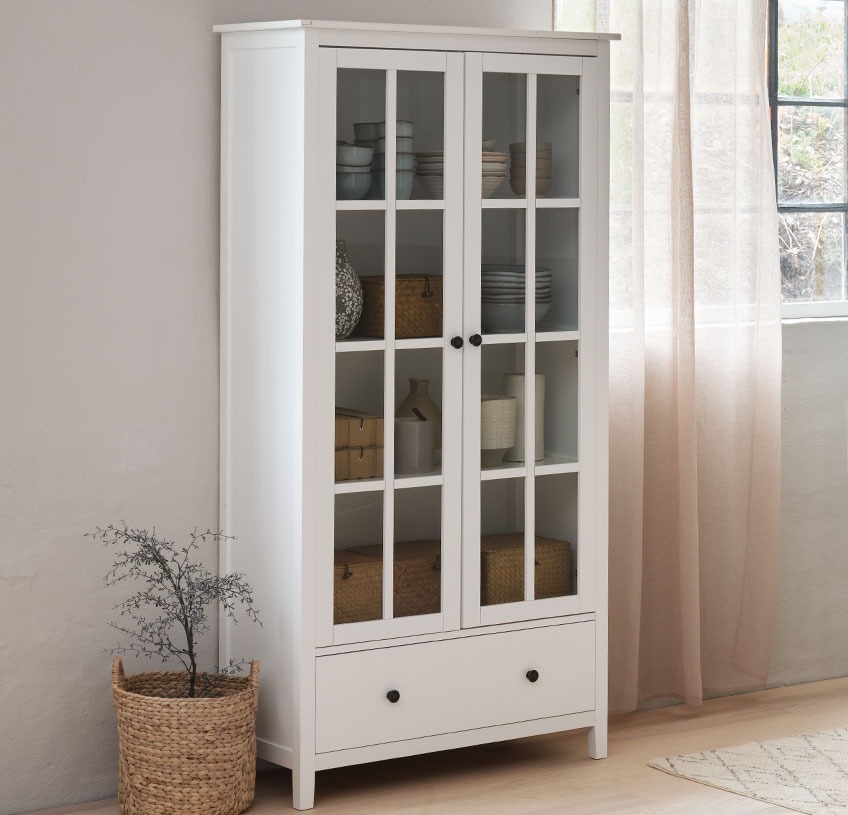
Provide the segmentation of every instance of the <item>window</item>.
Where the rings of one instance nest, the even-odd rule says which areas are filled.
[[[848,315],[848,292],[846,268],[848,198],[846,133],[848,121],[848,54],[846,43],[848,0],[769,0],[769,94],[779,222],[780,259],[785,317]]]

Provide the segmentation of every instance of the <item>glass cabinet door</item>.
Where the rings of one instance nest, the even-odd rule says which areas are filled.
[[[581,368],[581,358],[594,359],[594,256],[597,158],[594,145],[596,68],[594,59],[494,54],[466,55],[465,212],[465,325],[474,346],[465,353],[464,438],[463,626],[485,625],[594,610],[593,561],[590,518],[595,489],[593,415],[594,381],[591,364]]]
[[[336,244],[335,430],[335,503],[331,560],[324,556],[320,596],[332,599],[332,610],[319,608],[319,625],[339,644],[459,628],[460,610],[462,354],[450,341],[462,335],[462,57],[454,54],[353,49],[322,49],[323,120],[328,130],[320,146],[323,184],[322,200],[332,201],[320,239]]]

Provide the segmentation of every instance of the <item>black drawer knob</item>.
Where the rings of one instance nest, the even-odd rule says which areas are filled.
[[[386,697],[390,703],[394,704],[398,702],[400,698],[400,692],[397,690],[391,690],[387,692]]]
[[[482,344],[483,340],[480,334],[473,334],[469,339],[469,341],[473,346],[478,347]]]
[[[531,669],[526,673],[526,677],[531,683],[535,683],[539,678],[539,673],[536,669]]]
[[[463,338],[459,336],[455,336],[450,341],[452,346],[456,349],[461,349],[464,343]]]

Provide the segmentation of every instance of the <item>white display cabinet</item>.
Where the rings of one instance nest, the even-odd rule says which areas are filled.
[[[263,666],[258,735],[260,756],[293,770],[294,807],[311,808],[317,770],[530,735],[587,727],[592,758],[607,753],[607,304],[609,35],[501,31],[294,21],[217,27],[222,36],[221,419],[221,527],[236,539],[221,551],[221,569],[247,573],[262,613],[262,629],[222,624],[220,658],[259,658]],[[399,474],[393,421],[413,379],[426,381],[443,420],[431,468],[412,474]],[[383,417],[381,471],[357,480],[336,480],[335,409],[342,407]],[[377,288],[366,288],[366,303],[384,302],[384,318],[345,339],[335,339],[335,241],[344,240],[352,267]],[[384,123],[384,155],[373,164],[367,198],[336,200],[336,144],[362,135],[361,123]],[[407,275],[424,275],[426,297],[441,296],[441,320],[415,332],[406,324]],[[495,401],[512,449],[485,450],[493,426],[483,398]]]

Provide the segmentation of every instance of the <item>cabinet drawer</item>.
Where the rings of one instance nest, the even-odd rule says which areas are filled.
[[[592,710],[595,705],[595,631],[593,621],[364,651],[323,657],[316,659],[316,748],[319,753]],[[393,704],[386,696],[394,690],[401,696]],[[537,681],[530,681],[527,675],[531,671],[539,672]]]

